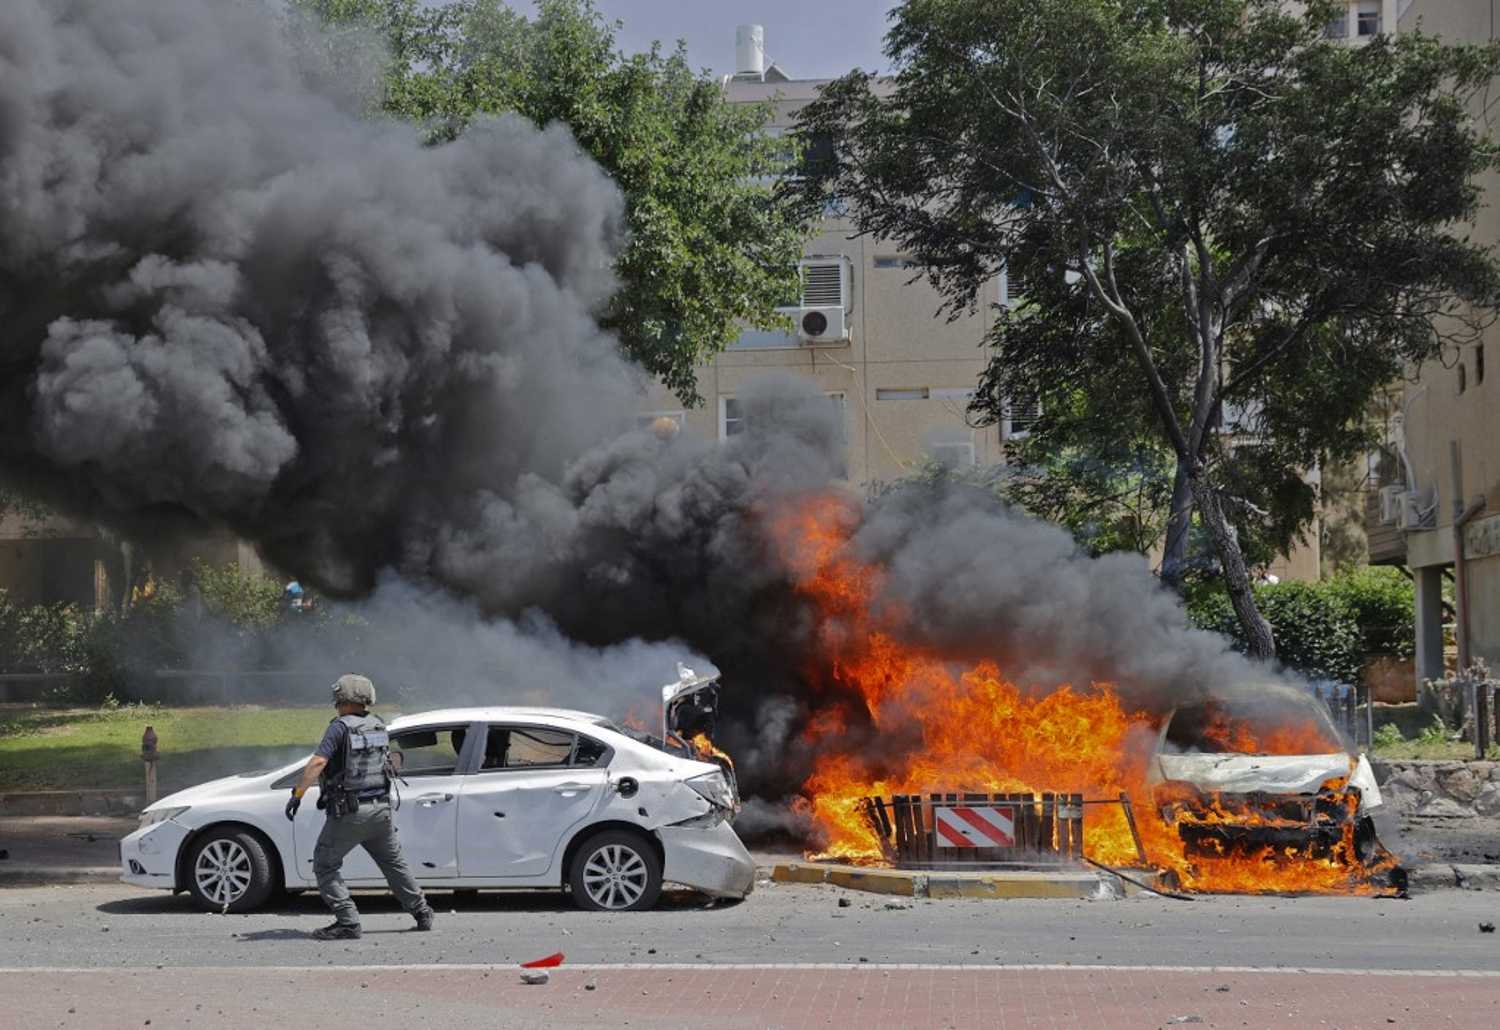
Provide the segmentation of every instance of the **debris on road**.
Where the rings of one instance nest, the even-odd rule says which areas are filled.
[[[851,899],[844,897],[839,897],[837,900],[837,907],[844,908],[851,907],[852,903]]]
[[[1480,933],[1495,933],[1495,924],[1491,922],[1482,922],[1478,924]]]
[[[565,957],[563,953],[559,952],[521,964],[521,968],[526,969],[534,969],[553,968],[562,965]]]
[[[1202,1017],[1197,1015],[1181,1015],[1171,1017],[1167,1020],[1168,1024],[1195,1024],[1204,1022]]]
[[[550,979],[550,973],[545,969],[540,969],[534,970],[528,969],[524,969],[521,974],[521,980],[523,984],[532,985],[543,985],[548,983]]]

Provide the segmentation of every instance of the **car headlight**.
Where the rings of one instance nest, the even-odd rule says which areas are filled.
[[[141,813],[138,830],[173,818],[189,810],[189,806],[177,807],[153,810]]]
[[[735,806],[735,796],[721,770],[689,778],[684,781],[691,788],[711,804],[717,807],[732,811]]]

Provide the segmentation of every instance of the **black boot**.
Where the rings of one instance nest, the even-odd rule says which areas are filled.
[[[432,909],[429,907],[413,914],[416,921],[415,929],[418,931],[432,931],[435,919],[435,915]]]
[[[356,924],[345,924],[336,922],[313,931],[312,938],[319,940],[335,940],[358,939],[362,936],[362,928]]]

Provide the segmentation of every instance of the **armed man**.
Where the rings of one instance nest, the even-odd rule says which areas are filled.
[[[365,676],[343,675],[333,686],[333,700],[339,715],[332,720],[285,808],[288,820],[294,819],[306,791],[316,782],[320,788],[318,807],[326,811],[326,820],[314,849],[314,871],[322,900],[334,914],[335,922],[312,933],[319,940],[358,939],[362,933],[359,914],[341,874],[343,858],[356,846],[363,846],[378,866],[403,908],[415,918],[418,931],[431,930],[435,919],[402,854],[392,816],[390,789],[392,772],[386,724],[367,710],[375,701],[374,685]]]

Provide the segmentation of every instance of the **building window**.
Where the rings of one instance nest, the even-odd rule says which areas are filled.
[[[1324,32],[1325,39],[1342,40],[1347,38],[1349,25],[1348,10],[1347,9],[1335,14],[1325,27]]]
[[[1360,0],[1357,16],[1356,29],[1358,37],[1369,37],[1377,35],[1381,32],[1381,0]]]
[[[724,441],[745,431],[748,425],[748,419],[738,398],[729,396],[721,396],[719,403],[719,440]],[[825,394],[835,408],[837,417],[838,439],[842,454],[840,462],[841,474],[847,474],[847,452],[848,438],[845,394],[841,392]]]
[[[1474,357],[1476,385],[1482,384],[1484,380],[1485,369],[1484,362],[1484,344],[1478,344],[1475,349]]]
[[[877,255],[873,260],[874,269],[913,269],[919,266],[913,258],[903,255]]]
[[[928,450],[933,462],[947,469],[962,469],[974,467],[977,463],[975,446],[972,441],[946,441],[929,444]]]
[[[1023,302],[1027,293],[1026,281],[1021,273],[1007,267],[1002,269],[999,282],[999,301],[1001,306],[1009,308],[1017,306]]]
[[[1463,394],[1466,389],[1466,369],[1464,363],[1459,363],[1457,367],[1457,389],[1459,394]]]
[[[918,388],[877,388],[876,395],[876,400],[927,400],[930,396],[930,390],[926,387]]]
[[[757,350],[796,349],[801,346],[799,339],[792,333],[779,330],[765,330],[750,328],[742,331],[738,337],[727,346],[729,350]]]
[[[720,397],[719,438],[725,440],[742,432],[745,427],[745,422],[742,412],[740,401],[733,397]]]
[[[1009,400],[1005,407],[1004,429],[1006,439],[1022,440],[1029,435],[1041,415],[1041,407],[1039,398],[1034,396]]]

